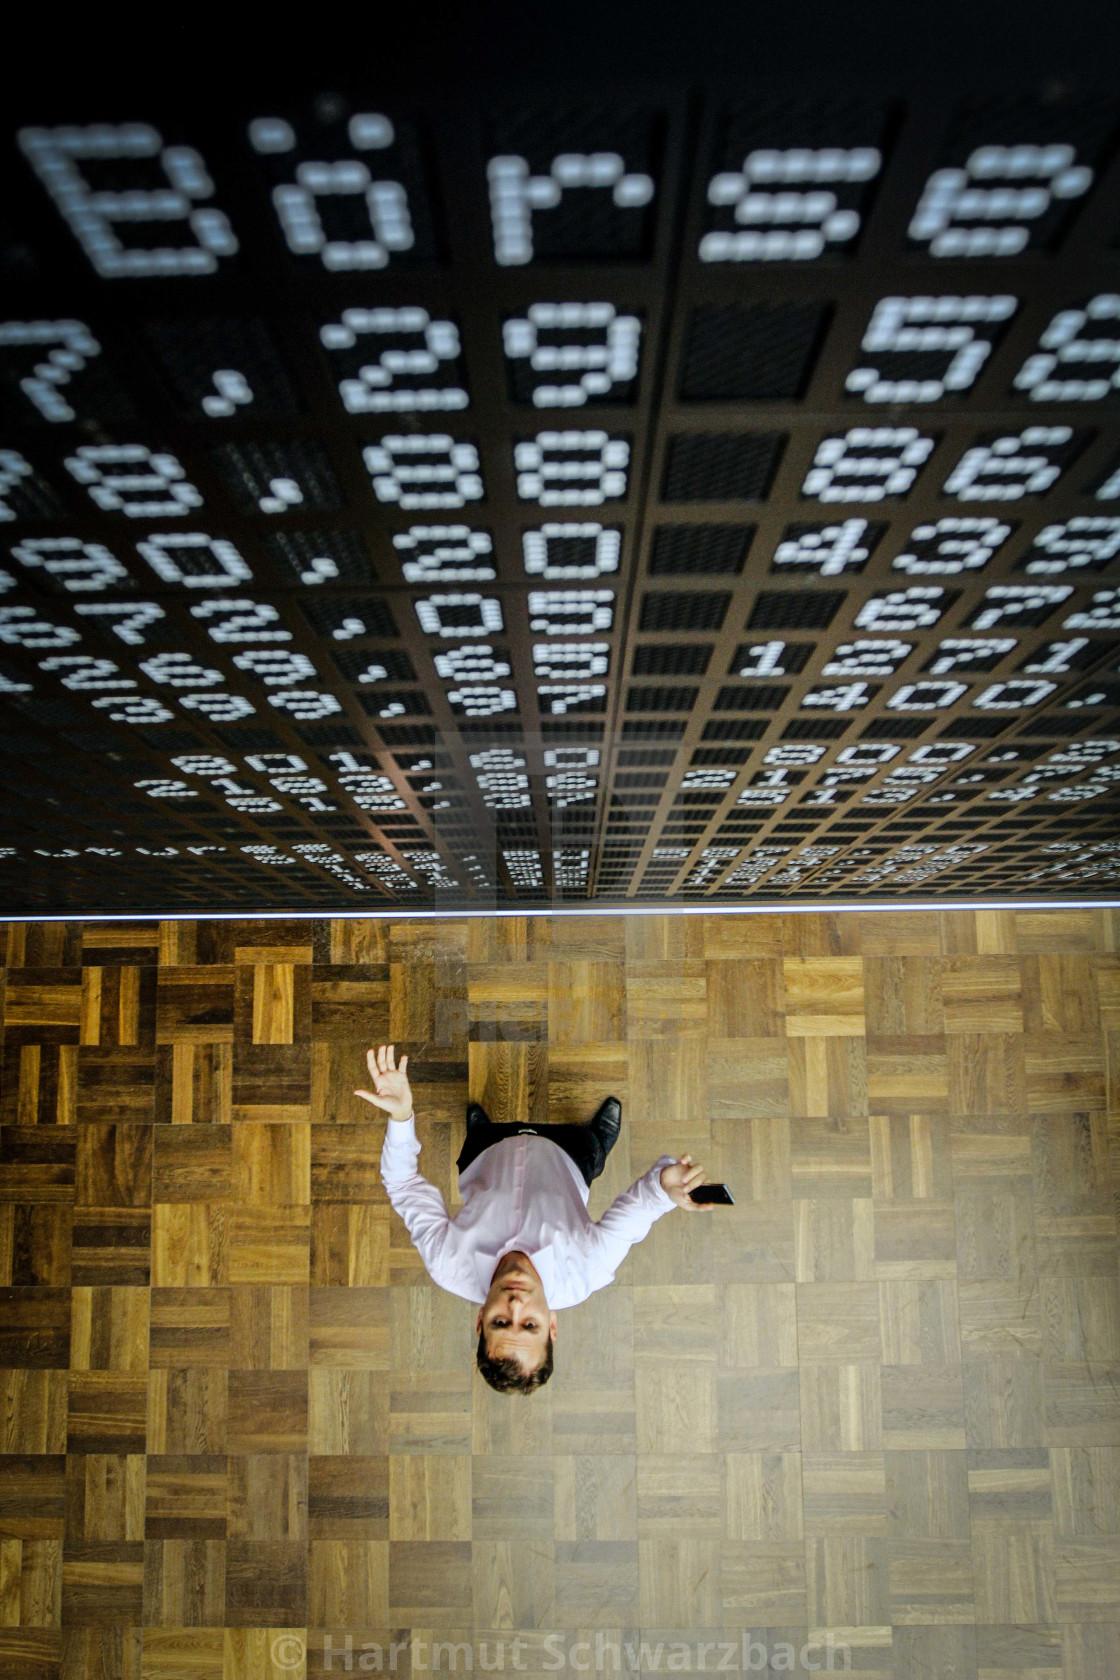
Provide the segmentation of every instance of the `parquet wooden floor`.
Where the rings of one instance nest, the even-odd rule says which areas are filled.
[[[452,1642],[475,1640],[474,1664],[540,1675],[631,1668],[786,1675],[849,1657],[863,1680],[1114,1680],[1120,1672],[1120,1346],[1116,1198],[1120,1151],[1120,918],[1108,911],[368,922],[14,926],[8,929],[0,1151],[0,1674],[26,1680],[301,1680],[305,1673],[449,1671]],[[662,1150],[691,1150],[735,1189],[739,1205],[702,1219],[670,1213],[627,1258],[615,1285],[562,1315],[553,1383],[531,1399],[494,1395],[473,1370],[472,1307],[432,1287],[378,1181],[382,1127],[352,1095],[367,1044],[390,1038],[409,1050],[426,1170],[452,1202],[467,1090],[499,1117],[585,1119],[610,1091],[624,1099],[624,1134],[592,1196],[596,1213]]]

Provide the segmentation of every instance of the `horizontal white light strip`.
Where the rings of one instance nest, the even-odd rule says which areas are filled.
[[[335,920],[393,921],[547,917],[554,918],[627,916],[800,914],[938,911],[1044,911],[1120,909],[1120,898],[1084,899],[1057,899],[860,901],[850,902],[825,900],[792,904],[775,901],[746,905],[727,905],[710,901],[693,904],[658,904],[546,908],[512,907],[423,910],[295,910],[291,909],[186,911],[181,907],[167,911],[122,912],[0,913],[0,922],[20,923],[81,922],[97,923],[170,921]]]

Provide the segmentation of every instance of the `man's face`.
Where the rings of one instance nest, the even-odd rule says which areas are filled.
[[[487,1349],[491,1358],[514,1358],[526,1373],[536,1370],[544,1360],[548,1342],[555,1339],[557,1328],[556,1314],[549,1311],[541,1279],[525,1254],[515,1252],[503,1257],[495,1270],[489,1292],[476,1320],[476,1331],[485,1334]]]

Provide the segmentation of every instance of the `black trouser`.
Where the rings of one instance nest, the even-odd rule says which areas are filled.
[[[457,1168],[461,1174],[484,1150],[506,1138],[524,1133],[539,1135],[557,1144],[575,1162],[588,1186],[603,1172],[606,1154],[599,1139],[589,1126],[570,1124],[546,1125],[534,1127],[518,1124],[498,1124],[486,1119],[469,1126],[466,1139],[457,1161]]]

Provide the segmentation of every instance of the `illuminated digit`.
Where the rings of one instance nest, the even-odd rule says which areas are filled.
[[[1103,569],[1120,551],[1120,518],[1101,516],[1075,516],[1065,521],[1048,525],[1035,538],[1031,549],[1020,564],[1020,569],[1030,574],[1059,575],[1066,571]]]
[[[983,569],[1013,531],[1012,523],[992,517],[959,517],[949,516],[918,526],[912,531],[903,551],[892,561],[892,567],[909,575],[955,575],[963,572]]]
[[[1103,589],[1095,592],[1088,608],[1071,615],[1063,621],[1063,628],[1102,631],[1120,630],[1120,589]]]
[[[405,510],[428,508],[458,508],[482,497],[483,489],[477,448],[473,444],[455,440],[446,434],[384,436],[378,445],[363,448],[363,457],[376,496],[380,502],[395,503]]]
[[[530,631],[547,635],[587,635],[609,631],[613,624],[614,591],[604,590],[530,591],[528,599]]]
[[[0,642],[33,649],[52,649],[70,646],[81,640],[80,632],[70,626],[53,624],[39,618],[36,609],[26,606],[0,606]]]
[[[492,561],[493,543],[489,531],[473,530],[464,525],[414,525],[404,532],[394,534],[391,542],[402,558],[402,572],[406,582],[414,583],[484,581],[492,579],[497,575]]]
[[[1065,309],[1056,314],[1040,338],[1038,350],[1028,358],[1014,380],[1014,387],[1028,392],[1033,402],[1101,401],[1120,387],[1120,339],[1116,322],[1120,321],[1120,294],[1104,293],[1095,296],[1083,307]]]
[[[448,690],[448,700],[453,710],[469,717],[486,717],[517,711],[517,698],[514,690],[488,685],[472,685]]]
[[[599,505],[606,500],[626,496],[630,446],[626,438],[611,438],[604,430],[539,432],[535,438],[517,441],[514,453],[519,498],[538,501],[542,506]]]
[[[788,674],[784,656],[788,644],[780,639],[745,645],[738,650],[735,662],[735,674],[741,677],[757,677]]]
[[[42,518],[56,515],[61,511],[52,491],[36,473],[28,460],[17,450],[0,448],[0,522],[8,522],[23,518]]]
[[[74,655],[70,656],[56,656],[39,661],[39,668],[58,675],[65,688],[77,691],[89,691],[110,689],[123,690],[133,689],[137,686],[134,680],[123,678],[116,663],[110,659]]]
[[[264,628],[279,622],[279,612],[271,604],[242,600],[216,600],[199,602],[190,608],[191,616],[207,622],[207,634],[218,643],[271,643],[291,640],[291,633],[285,629]]]
[[[165,616],[163,609],[153,602],[125,603],[78,603],[74,609],[77,614],[105,620],[106,626],[121,640],[129,645],[143,645],[147,639],[144,632],[149,625],[163,620]]]
[[[337,388],[345,409],[353,414],[425,412],[465,409],[470,403],[459,371],[460,343],[457,326],[450,319],[433,319],[425,308],[415,307],[346,308],[339,321],[325,324],[320,330],[320,341],[344,373]]]
[[[861,708],[870,702],[872,695],[866,682],[855,682],[850,684],[814,689],[805,694],[801,701],[801,707],[819,707],[841,712]]]
[[[127,723],[139,726],[152,725],[171,721],[175,715],[154,697],[126,695],[96,697],[91,703],[96,708],[106,710],[111,721]]]
[[[233,722],[254,713],[255,709],[246,697],[223,692],[207,691],[180,695],[179,702],[185,709],[196,711],[214,721],[223,722]]]
[[[91,498],[102,511],[121,512],[132,518],[184,517],[189,511],[202,505],[202,495],[186,478],[182,466],[174,455],[154,452],[143,445],[83,445],[64,463],[72,476],[86,487]]]
[[[610,644],[603,642],[587,643],[537,643],[533,645],[534,676],[539,679],[550,679],[582,682],[608,673]]]
[[[871,403],[936,402],[949,393],[961,393],[971,387],[1019,303],[1012,295],[991,296],[887,297],[877,302],[861,344],[864,357],[845,379],[845,389]]]
[[[1058,605],[1069,598],[1073,591],[1070,585],[1033,584],[1020,586],[1008,585],[993,585],[987,589],[981,602],[966,622],[972,629],[987,630],[1008,622],[1020,626],[1037,626],[1044,622]],[[1082,628],[1067,619],[1064,624],[1069,628]]]
[[[572,746],[544,749],[544,762],[547,768],[571,768],[584,769],[593,768],[599,765],[601,756],[599,748],[581,747]]]
[[[976,707],[986,709],[1016,709],[1039,704],[1055,691],[1057,684],[1041,679],[1032,681],[1014,680],[992,684],[975,698],[973,703]]]
[[[967,684],[954,681],[928,681],[904,685],[886,702],[889,708],[902,711],[939,710],[951,706],[967,692]]]
[[[523,555],[525,570],[530,576],[540,576],[549,580],[592,579],[618,572],[621,547],[621,529],[593,523],[566,523],[548,522],[537,529],[525,531],[523,535]]]
[[[61,582],[64,588],[70,593],[97,592],[129,581],[128,571],[104,545],[72,537],[28,538],[12,547],[12,556],[30,571],[41,569]]]
[[[543,886],[543,874],[539,852],[525,849],[510,849],[502,852],[512,883],[516,888],[527,890],[537,889]]]
[[[233,543],[223,539],[214,539],[200,533],[154,533],[135,546],[163,582],[191,587],[228,587],[251,580],[252,571]]]
[[[235,767],[232,762],[220,756],[191,754],[171,758],[171,763],[186,774],[213,778],[235,774]]]
[[[191,654],[186,652],[161,652],[139,663],[139,668],[152,680],[159,684],[174,687],[212,687],[225,681],[221,671],[199,665]]]
[[[825,502],[872,502],[904,494],[911,488],[919,469],[933,451],[936,440],[910,427],[854,427],[844,434],[828,436],[821,440],[800,491],[804,497]]]
[[[538,303],[530,305],[525,316],[507,318],[503,325],[503,343],[517,400],[529,400],[536,408],[582,407],[589,401],[627,400],[637,375],[641,324],[637,315],[619,315],[611,303]],[[580,334],[580,342],[572,342],[574,333]]]
[[[947,637],[940,643],[936,653],[925,668],[933,675],[942,675],[958,670],[989,670],[1017,646],[1016,639],[1007,637],[997,638]]]
[[[299,721],[314,721],[338,714],[343,710],[340,703],[333,694],[302,690],[270,693],[268,697],[270,705],[290,714]]]
[[[937,741],[920,745],[909,754],[909,760],[918,763],[935,765],[942,768],[946,768],[971,756],[977,750],[965,742]]]
[[[1064,426],[1044,427],[1026,427],[1021,433],[982,438],[965,452],[945,483],[943,493],[963,500],[1018,500],[1025,496],[1042,494],[1056,482],[1070,458],[1074,434],[1071,428]]]
[[[849,570],[861,571],[885,527],[881,524],[872,527],[865,519],[853,517],[834,525],[788,526],[784,538],[776,547],[773,558],[774,568],[794,567],[815,570],[820,576],[838,576]]]
[[[838,644],[822,670],[822,675],[829,676],[856,675],[860,676],[883,677],[892,675],[913,651],[913,644],[897,641],[872,642],[868,640]]]
[[[606,693],[605,685],[596,683],[542,683],[537,690],[540,705],[555,715],[562,715],[581,706],[601,710]]]
[[[827,748],[818,743],[781,743],[768,749],[763,760],[764,764],[791,767],[814,764],[825,755]],[[682,786],[687,784],[694,772],[688,772]],[[727,772],[733,780],[735,772]]]
[[[434,662],[438,674],[446,680],[456,681],[489,682],[510,676],[510,667],[506,659],[495,657],[493,650],[487,643],[444,650],[435,655]]]
[[[73,422],[78,417],[63,392],[75,375],[83,371],[90,360],[101,353],[101,348],[84,322],[66,319],[54,321],[0,322],[0,351],[30,349],[41,358],[29,372],[18,378],[18,385],[33,407],[44,420],[55,423]]]
[[[414,603],[421,628],[428,634],[449,638],[464,636],[484,636],[493,632],[500,632],[504,628],[500,600],[471,593],[435,595]]]
[[[150,797],[159,799],[164,798],[172,799],[198,797],[197,790],[190,788],[186,782],[176,779],[160,779],[147,778],[136,781],[133,785],[144,792]]]
[[[253,649],[233,655],[233,663],[238,669],[249,673],[267,686],[276,687],[318,679],[313,663],[307,656],[290,650],[270,649]]]
[[[906,589],[871,598],[865,603],[855,618],[855,628],[877,631],[909,631],[928,627],[938,622],[946,609],[949,599],[946,590],[936,587],[914,586]]]
[[[736,770],[702,769],[693,769],[685,772],[680,785],[682,790],[699,789],[725,789],[733,783],[737,775]],[[770,762],[768,754],[765,762]]]

